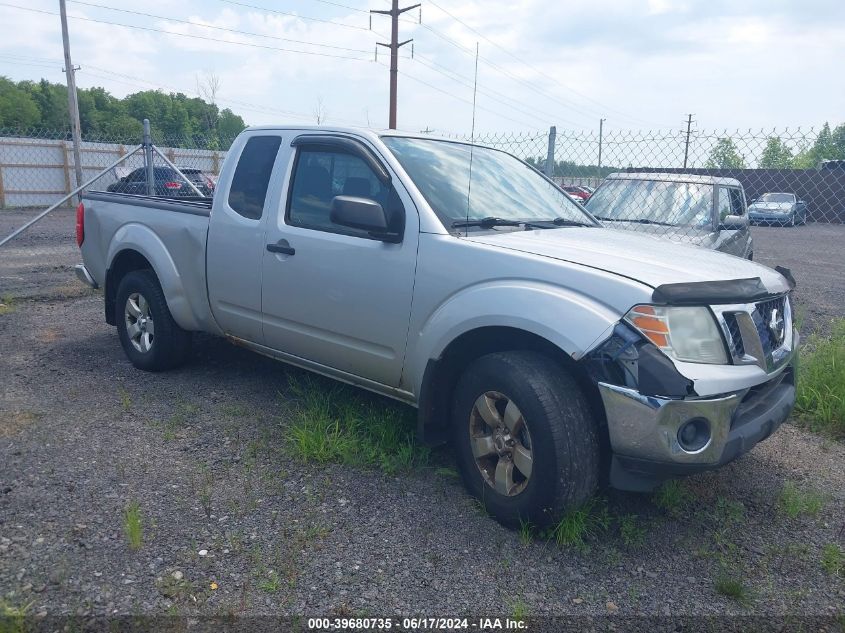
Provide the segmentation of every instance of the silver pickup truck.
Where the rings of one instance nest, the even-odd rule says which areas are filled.
[[[426,443],[452,442],[466,486],[504,524],[549,523],[607,483],[621,489],[647,491],[668,477],[716,468],[738,457],[771,434],[788,417],[794,402],[796,334],[789,303],[792,276],[733,256],[603,227],[547,178],[509,153],[460,142],[348,129],[265,127],[245,130],[229,150],[212,202],[166,200],[120,193],[87,193],[77,215],[77,236],[85,263],[76,269],[80,279],[104,290],[106,322],[116,326],[124,352],[138,369],[158,371],[184,364],[190,353],[192,331],[211,332],[265,355],[395,398],[418,408],[418,432]]]

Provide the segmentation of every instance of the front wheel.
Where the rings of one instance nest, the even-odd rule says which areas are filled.
[[[566,511],[587,501],[597,489],[599,477],[599,444],[596,426],[585,398],[575,380],[554,361],[538,353],[520,351],[492,354],[481,357],[468,366],[456,386],[452,417],[455,450],[462,477],[471,494],[483,502],[488,512],[503,524],[514,527],[525,520],[542,527],[558,520]]]
[[[126,355],[136,368],[148,371],[160,371],[176,367],[186,361],[191,349],[191,334],[178,326],[172,317],[162,290],[154,272],[150,270],[139,270],[128,273],[121,281],[116,294],[115,315],[120,341]]]

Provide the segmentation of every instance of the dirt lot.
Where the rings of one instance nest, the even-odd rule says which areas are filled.
[[[845,447],[788,425],[745,457],[719,472],[694,477],[658,497],[607,492],[596,505],[583,544],[562,545],[538,535],[505,530],[465,494],[446,451],[436,452],[421,465],[388,475],[376,469],[302,462],[291,449],[291,378],[301,381],[303,374],[208,336],[197,337],[193,362],[178,371],[154,375],[134,370],[123,355],[114,330],[102,321],[102,299],[68,277],[75,253],[56,238],[72,224],[64,213],[8,252],[0,251],[0,293],[18,296],[0,318],[0,595],[4,608],[23,608],[33,616],[147,615],[464,616],[532,617],[562,615],[598,618],[574,620],[580,629],[617,623],[617,630],[671,630],[672,616],[761,616],[781,627],[820,630],[808,617],[827,617],[830,631],[845,624],[845,571],[830,557],[835,545],[845,549]],[[845,305],[844,227],[810,226],[797,229],[754,229],[759,261],[789,265],[795,273],[808,327],[821,327]],[[401,406],[370,397],[374,409],[406,413]],[[0,235],[14,218],[0,216]],[[30,248],[47,249],[39,256],[26,255]]]

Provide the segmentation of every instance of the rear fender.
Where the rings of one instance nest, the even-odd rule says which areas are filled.
[[[152,230],[142,224],[129,223],[120,227],[115,233],[110,244],[107,259],[110,268],[119,253],[128,250],[136,251],[145,257],[150,263],[164,292],[168,307],[176,323],[185,330],[194,331],[202,329],[198,320],[192,309],[185,290],[184,282],[166,246]]]

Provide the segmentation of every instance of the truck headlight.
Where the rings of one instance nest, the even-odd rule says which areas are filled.
[[[679,361],[713,364],[726,364],[728,359],[723,341],[716,322],[709,309],[705,307],[682,307],[639,305],[632,308],[624,318],[649,340],[666,354]]]

